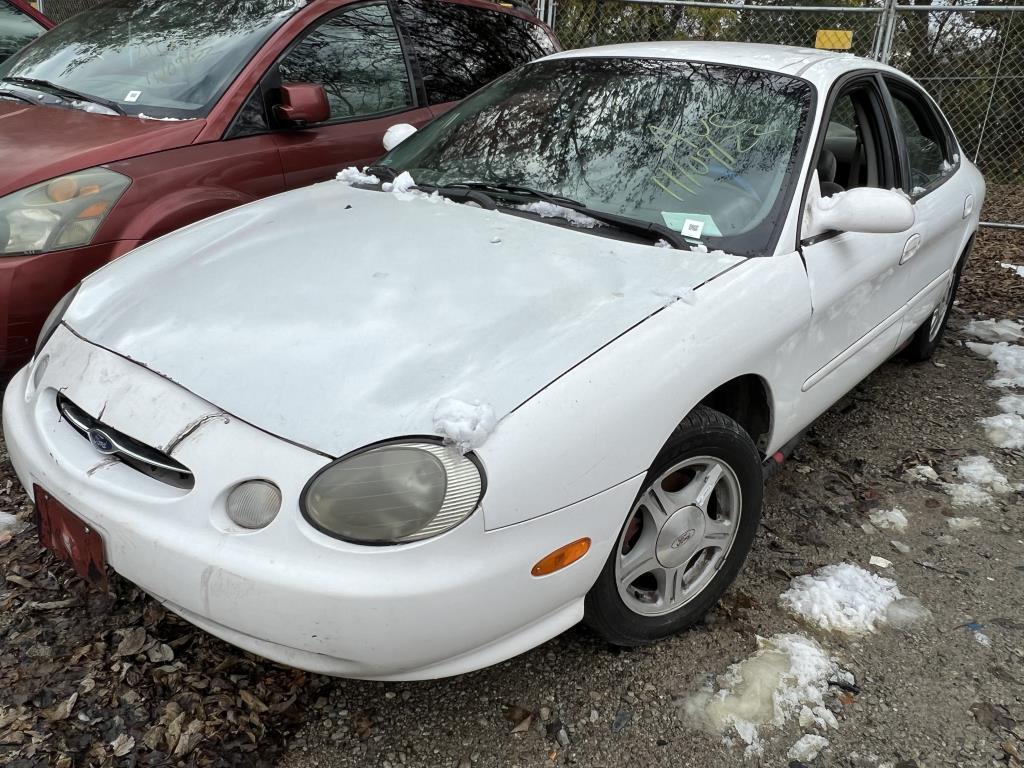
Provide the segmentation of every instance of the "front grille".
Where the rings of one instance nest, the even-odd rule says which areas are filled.
[[[87,440],[100,453],[117,459],[129,467],[156,480],[179,489],[191,490],[194,486],[194,475],[188,468],[168,455],[104,424],[88,414],[62,394],[57,397],[58,410],[69,425]]]

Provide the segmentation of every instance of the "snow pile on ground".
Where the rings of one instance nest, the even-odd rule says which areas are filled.
[[[906,530],[908,523],[905,511],[899,507],[894,507],[893,509],[887,510],[877,510],[873,511],[868,515],[871,522],[876,528],[883,529],[890,529],[902,532]]]
[[[1001,342],[993,344],[987,344],[968,342],[967,347],[976,353],[991,360],[997,364],[997,376],[988,382],[989,386],[1007,388],[1024,388],[1024,346]]]
[[[830,744],[827,738],[814,734],[804,734],[789,750],[786,757],[790,760],[797,761],[804,763],[809,763],[815,760],[820,752]]]
[[[13,515],[4,512],[0,512],[0,534],[9,531],[14,531],[19,525],[19,519]]]
[[[998,404],[1001,410],[1005,413],[1014,413],[1020,415],[1024,415],[1024,396],[1016,395],[1006,395],[1000,399]]]
[[[1015,265],[1011,263],[1001,263],[1001,267],[1015,271],[1018,276],[1024,277],[1024,265]]]
[[[912,481],[931,482],[939,482],[939,477],[937,473],[932,467],[925,465],[918,465],[909,469],[905,472],[905,476]]]
[[[999,472],[989,459],[983,456],[972,456],[964,459],[959,462],[956,469],[958,475],[967,482],[979,486],[985,486],[993,493],[1003,495],[1024,488],[1024,486],[1011,484],[1003,474]]]
[[[1024,449],[1024,417],[1017,413],[1003,413],[980,420],[985,429],[987,438],[997,447],[1008,449]]]
[[[689,698],[684,707],[690,721],[709,731],[724,734],[733,729],[746,746],[746,756],[759,755],[763,749],[759,731],[765,725],[781,726],[796,716],[804,729],[814,726],[822,729],[839,727],[835,717],[826,706],[824,698],[829,690],[828,680],[839,677],[852,683],[852,676],[843,672],[815,640],[798,634],[782,634],[767,639],[758,637],[758,650],[752,657],[732,666],[705,689]]]
[[[496,420],[493,408],[489,405],[478,401],[471,403],[452,398],[444,398],[438,403],[433,416],[435,432],[454,445],[464,454],[480,447],[487,439],[496,427]]]
[[[975,485],[968,483],[961,484],[951,483],[943,483],[944,489],[950,497],[953,507],[971,507],[986,506],[993,503],[993,497],[985,490]]]
[[[542,218],[563,218],[575,227],[589,229],[604,226],[597,220],[573,210],[544,201],[538,201],[527,204],[515,206],[516,209],[536,214]]]
[[[955,531],[964,531],[981,527],[981,520],[975,517],[952,517],[947,519],[948,524],[951,529]]]
[[[1008,319],[998,320],[991,319],[984,321],[972,320],[963,328],[964,332],[982,341],[991,343],[1000,342],[1014,342],[1024,339],[1024,324]]]
[[[874,574],[854,564],[844,563],[822,567],[812,574],[796,577],[789,589],[780,596],[780,603],[793,614],[820,629],[852,635],[866,634],[874,631],[881,625],[891,621],[887,610],[898,600],[897,610],[905,612],[913,605],[919,605],[916,600],[905,598],[894,581]]]
[[[371,174],[368,174],[355,167],[348,167],[337,174],[336,179],[341,182],[349,185],[354,184],[375,185],[380,183],[379,178]]]

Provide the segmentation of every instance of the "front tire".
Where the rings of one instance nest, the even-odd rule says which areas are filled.
[[[763,485],[760,457],[749,435],[735,421],[705,406],[698,406],[679,425],[653,464],[599,578],[586,597],[584,621],[608,642],[622,646],[642,646],[676,633],[700,621],[738,575],[753,542],[760,519]]]

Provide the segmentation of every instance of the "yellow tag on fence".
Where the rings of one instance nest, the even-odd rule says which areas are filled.
[[[853,34],[852,30],[818,30],[816,35],[815,48],[819,49],[834,50],[849,50],[852,46],[852,40]]]

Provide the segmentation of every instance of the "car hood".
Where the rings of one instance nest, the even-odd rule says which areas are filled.
[[[86,280],[64,320],[80,336],[156,371],[231,414],[272,433],[334,457],[385,438],[435,434],[433,413],[443,398],[490,405],[499,420],[584,359],[668,304],[744,259],[720,253],[694,253],[615,240],[522,217],[433,199],[356,189],[334,181],[255,202],[188,227],[129,254]]]
[[[89,113],[76,109],[48,106],[35,106],[0,98],[0,196],[4,195],[67,173],[190,144],[198,135],[205,124],[203,120],[177,121],[163,121]]]

